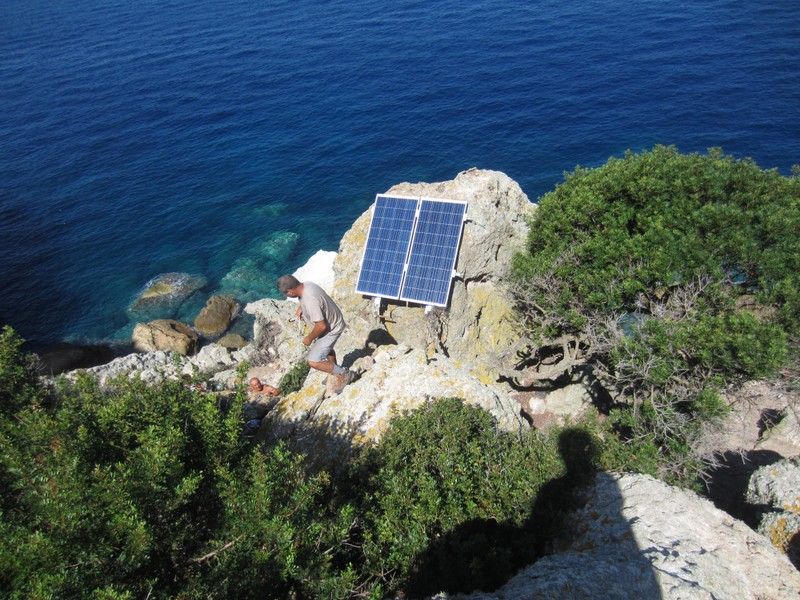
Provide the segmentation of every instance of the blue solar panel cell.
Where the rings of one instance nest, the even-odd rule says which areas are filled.
[[[415,221],[418,199],[414,198],[406,198],[378,195],[376,200],[356,291],[363,294],[391,298],[399,298],[406,261]]]
[[[400,298],[408,301],[446,307],[449,294],[463,226],[466,203],[447,201],[423,199],[420,203],[419,215],[410,253],[407,270]]]

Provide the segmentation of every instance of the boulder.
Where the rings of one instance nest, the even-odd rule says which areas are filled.
[[[299,362],[305,360],[306,349],[301,342],[305,334],[305,324],[302,320],[298,320],[295,315],[297,304],[289,300],[263,299],[246,305],[244,309],[246,313],[255,315],[255,322],[253,328],[253,341],[252,346],[260,353],[260,359],[251,363],[251,367],[272,362],[278,364],[278,369],[285,372]],[[342,346],[337,345],[337,351]]]
[[[186,375],[193,375],[197,373],[206,375],[213,374],[228,369],[235,368],[237,364],[230,349],[223,346],[213,344],[204,347],[187,361],[182,372]]]
[[[450,306],[425,313],[425,307],[385,301],[379,304],[354,292],[371,219],[371,209],[362,214],[342,239],[334,265],[335,281],[332,297],[342,308],[356,343],[363,343],[372,331],[381,327],[396,341],[432,354],[438,352],[459,360],[471,362],[488,374],[497,370],[496,356],[510,347],[520,336],[503,283],[513,255],[524,247],[527,236],[527,221],[534,213],[535,207],[514,181],[501,172],[472,169],[461,173],[452,181],[436,183],[402,183],[391,188],[388,193],[402,195],[459,200],[468,202],[467,217],[456,267],[460,277],[454,280]]]
[[[160,350],[173,351],[182,355],[191,355],[197,351],[199,336],[187,325],[173,320],[163,319],[145,323],[139,323],[135,326],[132,337],[133,348],[138,352],[150,352]]]
[[[248,344],[247,340],[239,334],[233,333],[229,333],[219,338],[215,343],[220,346],[230,349],[235,350],[243,348]]]
[[[456,598],[463,600],[594,599],[660,598],[665,600],[723,598],[730,600],[750,600],[754,598],[795,599],[800,589],[800,574],[770,541],[692,492],[671,487],[649,476],[625,474],[599,474],[588,490],[586,505],[568,518],[572,531],[564,550],[545,557],[520,572],[496,592],[452,595],[438,594],[437,599]]]
[[[228,328],[231,322],[238,312],[239,307],[236,301],[233,297],[226,295],[215,295],[210,297],[195,319],[194,324],[195,330],[202,335],[209,338],[215,338],[223,334]]]

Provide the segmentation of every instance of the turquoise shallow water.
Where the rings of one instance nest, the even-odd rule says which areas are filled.
[[[210,293],[225,291],[245,300],[272,295],[274,278],[301,265],[318,249],[335,250],[343,234],[379,193],[400,181],[443,181],[472,166],[501,170],[517,180],[532,200],[554,187],[575,165],[597,166],[612,156],[662,143],[690,152],[716,146],[787,174],[800,157],[800,15],[788,0],[743,3],[718,0],[684,3],[649,0],[637,3],[591,0],[586,2],[402,1],[389,5],[346,0],[277,2],[185,0],[127,2],[6,0],[0,7],[0,320],[13,326],[36,348],[63,339],[86,342],[126,338],[133,324],[126,309],[147,281],[164,272],[183,272],[203,277],[207,284],[178,311],[189,316]]]

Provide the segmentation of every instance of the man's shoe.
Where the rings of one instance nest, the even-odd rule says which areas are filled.
[[[337,394],[341,393],[346,386],[353,381],[355,376],[353,372],[346,369],[342,375],[337,375],[337,384],[335,389],[335,393]]]

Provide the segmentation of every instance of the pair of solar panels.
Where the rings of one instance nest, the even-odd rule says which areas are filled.
[[[384,195],[378,194],[374,205],[372,219],[355,292],[366,295],[436,306],[447,305],[464,223],[467,203],[457,201]]]

